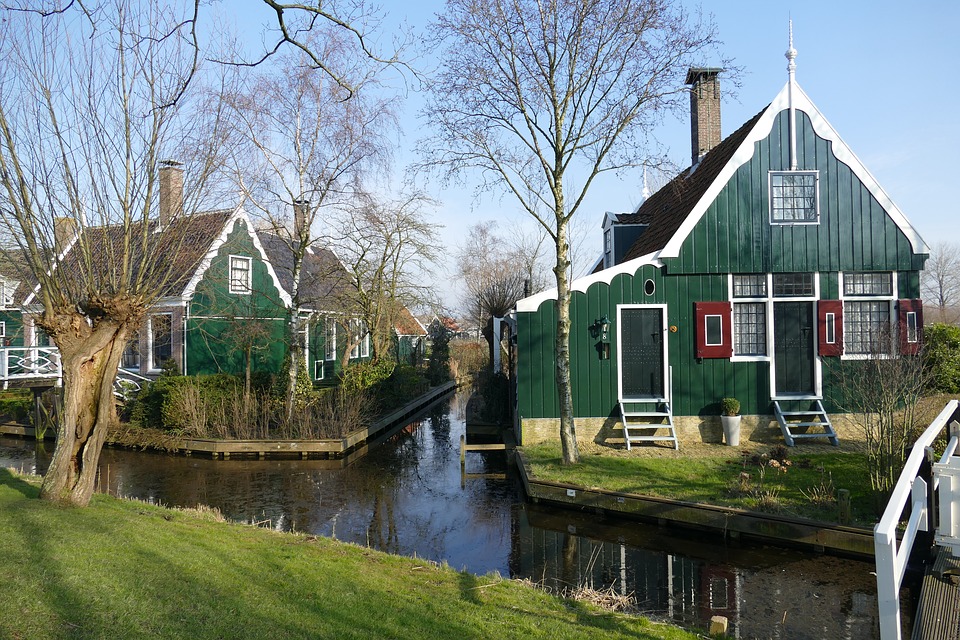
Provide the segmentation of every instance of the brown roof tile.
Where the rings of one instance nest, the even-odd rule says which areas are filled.
[[[691,175],[689,167],[645,201],[634,214],[628,214],[633,219],[649,219],[649,227],[635,242],[624,256],[623,262],[649,254],[664,248],[740,146],[766,109],[766,107],[704,156]],[[627,217],[621,214],[620,219]]]

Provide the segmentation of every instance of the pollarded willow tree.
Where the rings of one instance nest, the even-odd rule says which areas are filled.
[[[360,55],[383,65],[401,65],[399,51],[383,57],[368,44],[367,6],[360,0],[345,0],[317,5],[264,0],[257,6],[272,15],[262,41],[263,50],[248,60],[204,51],[200,36],[210,4],[191,0],[143,3],[130,0],[40,0],[0,4],[0,242],[7,265],[15,265],[21,283],[36,283],[31,314],[60,350],[63,372],[60,436],[41,491],[41,498],[85,506],[92,495],[101,448],[108,430],[117,420],[112,387],[124,347],[170,279],[189,270],[202,255],[189,222],[215,169],[224,164],[218,156],[229,144],[221,95],[195,96],[205,58],[242,68],[269,63],[282,51],[295,48],[309,57],[309,66],[352,96],[356,88],[309,45],[311,32],[319,25],[333,25],[359,44]],[[188,177],[183,197],[170,210],[183,224],[173,220],[164,233],[156,233],[161,158],[183,159]],[[75,239],[66,260],[62,260],[58,239]]]
[[[448,177],[479,169],[482,190],[492,188],[512,194],[522,210],[537,220],[553,240],[556,258],[553,271],[557,287],[556,371],[563,463],[579,461],[570,378],[569,335],[570,224],[598,175],[641,164],[645,151],[640,141],[648,138],[667,110],[678,109],[686,96],[683,82],[687,68],[695,57],[711,54],[718,43],[715,27],[698,15],[687,14],[678,0],[494,0],[478,3],[467,0],[449,0],[434,29],[435,41],[446,49],[441,69],[429,86],[431,95],[424,115],[436,131],[422,146],[428,167],[448,172]]]
[[[368,173],[386,174],[391,154],[390,132],[396,129],[393,101],[382,90],[377,78],[382,69],[363,54],[354,40],[335,27],[320,28],[303,41],[313,54],[324,59],[328,73],[319,73],[313,66],[313,57],[298,49],[274,58],[270,67],[260,67],[246,77],[237,90],[224,95],[236,129],[233,164],[234,179],[275,242],[283,247],[284,261],[276,266],[289,289],[294,308],[288,327],[289,361],[285,419],[292,420],[299,371],[304,367],[305,337],[303,310],[318,308],[327,296],[309,280],[328,281],[342,271],[329,269],[304,274],[306,257],[316,243],[329,244],[319,221],[357,198]]]
[[[0,78],[0,226],[16,244],[15,253],[24,266],[23,282],[34,283],[33,304],[24,309],[58,346],[64,375],[58,442],[41,490],[41,498],[85,505],[92,495],[100,452],[108,430],[117,421],[113,385],[123,350],[176,269],[192,268],[184,262],[200,256],[186,222],[218,162],[213,144],[220,137],[218,113],[198,109],[186,86],[195,71],[194,49],[181,31],[180,18],[162,7],[119,4],[95,18],[66,13],[44,16],[27,12],[4,13]],[[158,229],[158,174],[162,159],[175,155],[185,162],[189,177],[184,199],[174,204],[165,229]],[[192,107],[189,127],[182,114]]]

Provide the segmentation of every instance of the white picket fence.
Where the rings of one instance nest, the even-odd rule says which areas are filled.
[[[928,511],[929,492],[937,492],[940,487],[939,475],[934,475],[931,488],[918,474],[928,449],[945,429],[949,429],[949,441],[945,452],[935,467],[956,467],[960,459],[954,457],[960,437],[960,425],[951,419],[957,410],[958,400],[951,400],[916,442],[881,518],[874,530],[875,553],[881,640],[899,640],[901,636],[901,624],[899,595],[908,559],[919,532],[930,531],[936,524],[933,514]],[[957,504],[960,496],[943,490],[938,497],[941,505],[941,513],[953,514],[950,521],[941,520],[939,529],[956,531]],[[897,526],[909,500],[910,516],[898,546]],[[942,544],[946,538],[938,531],[937,540]]]
[[[0,378],[4,389],[8,388],[11,382],[30,381],[49,381],[58,385],[62,379],[62,366],[59,352],[56,347],[2,347],[0,351]],[[150,379],[128,370],[120,369],[114,384],[114,394],[118,397],[125,399],[142,388]]]

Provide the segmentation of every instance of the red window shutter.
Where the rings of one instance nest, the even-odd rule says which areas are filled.
[[[731,322],[732,310],[730,302],[694,302],[694,311],[696,347],[696,358],[729,358],[733,355]]]
[[[843,332],[842,301],[836,300],[819,300],[817,304],[818,324],[818,353],[822,356],[840,356],[843,352]]]
[[[919,352],[922,336],[923,316],[921,299],[903,299],[898,301],[898,317],[900,349],[901,354],[915,355]]]

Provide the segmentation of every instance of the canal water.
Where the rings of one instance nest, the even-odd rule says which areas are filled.
[[[731,635],[738,638],[849,639],[878,637],[876,590],[873,563],[726,540],[714,533],[691,532],[524,503],[521,486],[503,452],[468,452],[465,478],[460,475],[459,440],[464,431],[464,394],[437,403],[427,413],[352,460],[215,460],[111,449],[102,452],[99,488],[110,493],[172,506],[210,505],[219,508],[227,518],[270,528],[329,536],[393,553],[424,558],[478,574],[494,572],[562,589],[583,586],[632,594],[647,615],[669,619],[683,625],[707,628],[712,615],[728,617]],[[0,438],[0,466],[42,473],[49,461],[49,453],[37,449],[32,441]]]

